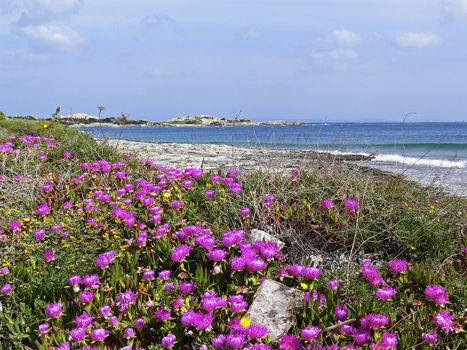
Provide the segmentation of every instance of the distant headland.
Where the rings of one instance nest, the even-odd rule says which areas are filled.
[[[105,126],[113,127],[124,126],[158,127],[177,126],[194,126],[198,127],[221,126],[257,126],[261,125],[272,126],[280,126],[303,125],[303,122],[286,121],[286,120],[256,122],[248,118],[223,118],[210,115],[205,115],[183,116],[172,118],[165,121],[130,120],[127,115],[122,113],[120,117],[100,117],[84,113],[75,113],[73,114],[56,116],[56,119],[62,123],[74,127],[82,127]],[[37,119],[33,116],[29,116],[30,119]]]

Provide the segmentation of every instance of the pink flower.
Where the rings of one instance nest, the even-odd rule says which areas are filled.
[[[391,298],[396,294],[396,290],[392,288],[388,287],[384,287],[376,290],[375,295],[377,298],[383,301],[385,301]]]
[[[433,321],[436,325],[438,327],[443,329],[448,333],[453,330],[452,320],[452,316],[446,311],[441,311],[435,315],[433,319]]]
[[[334,202],[332,200],[328,199],[321,201],[321,208],[325,209],[329,209],[333,207],[334,206]]]
[[[438,285],[429,285],[425,288],[424,292],[425,296],[429,299],[434,301],[437,305],[445,304],[448,300],[448,295],[443,287]]]
[[[359,205],[358,200],[354,199],[346,198],[344,201],[344,206],[347,210],[351,212],[355,212],[358,208]]]
[[[293,335],[288,335],[286,334],[281,337],[279,344],[279,349],[282,350],[297,350],[300,346],[300,341]]]
[[[35,213],[36,213],[37,216],[44,216],[50,213],[51,210],[49,205],[45,203],[38,205],[38,206]]]
[[[306,340],[309,341],[310,341],[317,337],[320,332],[320,330],[319,328],[314,326],[308,325],[307,327],[301,330],[301,337]]]
[[[53,250],[47,250],[43,253],[43,257],[46,262],[50,262],[50,261],[54,260],[55,257],[54,252]]]
[[[2,294],[6,296],[11,294],[13,290],[11,285],[8,283],[4,285],[0,290]]]
[[[102,342],[108,334],[108,332],[106,329],[102,328],[96,328],[91,331],[91,339],[97,342]]]
[[[388,265],[391,271],[395,274],[402,273],[406,271],[407,270],[408,262],[404,260],[397,259],[388,263]]]
[[[51,318],[57,318],[61,316],[62,312],[62,307],[60,303],[56,302],[57,303],[52,303],[47,305],[44,310],[47,316]]]

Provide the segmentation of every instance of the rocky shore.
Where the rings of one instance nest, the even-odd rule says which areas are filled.
[[[100,140],[121,151],[135,153],[139,158],[150,159],[158,163],[181,168],[196,167],[208,170],[227,169],[234,168],[249,172],[259,170],[271,172],[279,172],[288,171],[294,168],[304,169],[311,172],[332,176],[332,172],[339,171],[350,171],[359,176],[367,176],[380,179],[400,177],[393,173],[365,166],[365,162],[371,160],[372,156],[354,155],[341,155],[301,150],[281,150],[264,148],[242,147],[237,147],[226,145],[169,143],[155,143],[108,139],[110,140]]]

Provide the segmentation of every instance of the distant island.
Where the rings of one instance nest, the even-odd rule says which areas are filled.
[[[105,126],[115,127],[120,126],[148,126],[155,127],[178,126],[197,126],[201,127],[216,126],[249,126],[253,125],[257,126],[261,125],[266,126],[280,126],[303,125],[303,122],[297,122],[281,120],[277,121],[271,121],[255,122],[248,118],[221,118],[210,115],[204,115],[184,116],[173,118],[163,121],[129,120],[127,116],[123,114],[119,117],[100,117],[83,113],[76,113],[68,115],[61,115],[57,117],[57,120],[64,124],[74,127],[82,127]]]

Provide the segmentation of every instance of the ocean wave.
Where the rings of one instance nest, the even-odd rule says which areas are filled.
[[[372,160],[376,162],[387,162],[404,164],[412,166],[414,165],[419,166],[433,167],[454,168],[467,168],[467,161],[463,160],[434,159],[424,158],[409,157],[401,155],[395,154],[376,154]]]

